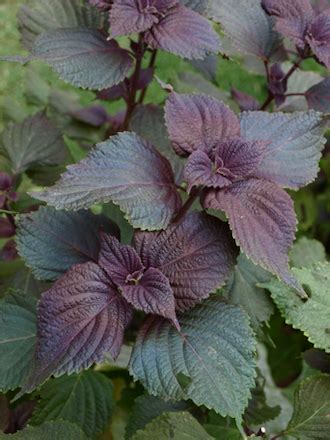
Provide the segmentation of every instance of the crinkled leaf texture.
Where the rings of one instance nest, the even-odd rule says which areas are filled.
[[[322,63],[329,69],[330,67],[330,16],[329,11],[322,13],[315,18],[310,25],[306,36],[306,40],[318,60]]]
[[[69,166],[55,186],[40,193],[35,193],[34,196],[59,209],[71,209],[75,210],[89,207],[95,203],[112,201],[125,212],[131,224],[136,228],[153,230],[166,228],[174,214],[181,207],[181,200],[175,187],[173,173],[169,162],[149,143],[133,133],[125,132],[113,137],[97,146],[87,158],[75,165]]]
[[[203,201],[204,208],[224,211],[228,217],[231,228],[236,241],[247,256],[255,263],[277,275],[288,284],[301,290],[299,285],[289,270],[288,263],[288,253],[294,239],[296,227],[296,219],[293,202],[286,192],[274,184],[265,180],[250,178],[250,179],[238,181],[231,186],[222,190],[212,190],[208,191]]]
[[[18,251],[37,278],[43,280],[56,280],[75,264],[91,261],[97,261],[100,247],[99,232],[103,230],[119,238],[119,229],[112,221],[101,215],[95,215],[87,211],[70,212],[64,211],[58,211],[50,207],[40,207],[38,211],[21,215],[18,224],[16,243]]]
[[[11,168],[14,174],[19,174],[36,165],[55,165],[60,164],[65,160],[67,152],[60,130],[48,119],[44,113],[39,113],[26,119],[21,123],[14,124],[10,123],[6,128],[2,135],[0,142],[0,155],[4,155],[10,162]]]
[[[153,267],[159,269],[169,280],[175,296],[177,309],[183,311],[189,309],[223,285],[235,263],[237,254],[237,249],[232,238],[227,224],[220,221],[214,217],[201,213],[190,213],[181,223],[170,225],[165,231],[150,233],[136,232],[134,238],[134,245],[145,267]]]
[[[235,270],[222,293],[228,300],[231,304],[235,304],[239,305],[247,312],[250,317],[252,327],[257,331],[264,322],[268,321],[274,309],[273,305],[268,293],[263,289],[257,286],[260,283],[269,281],[272,276],[270,273],[255,265],[242,253],[238,258]]]
[[[132,440],[153,440],[157,437],[157,440],[169,440],[167,439],[178,440],[186,439],[189,440],[211,440],[213,439],[189,412],[180,412],[176,413],[166,412],[151,421],[143,430],[138,431],[133,435]]]
[[[224,141],[231,137],[239,136],[240,130],[238,119],[234,113],[225,105],[221,102],[209,96],[203,94],[197,95],[180,95],[172,92],[166,103],[165,110],[165,119],[171,142],[177,154],[185,156],[199,149],[210,151],[220,140]]]
[[[111,381],[101,373],[90,370],[69,376],[63,376],[49,381],[43,385],[39,392],[40,398],[34,411],[31,421],[31,425],[41,425],[48,421],[64,420],[74,423],[80,427],[89,438],[94,438],[95,435],[103,433],[108,424],[114,409],[113,386]]]
[[[90,6],[86,0],[34,0],[27,5],[22,5],[18,13],[18,21],[20,30],[22,37],[22,42],[27,49],[31,49],[37,36],[44,32],[56,29],[67,28],[84,27],[93,29],[102,29],[107,22],[106,15],[101,13],[96,9]]]
[[[168,278],[159,270],[153,267],[144,268],[140,258],[135,250],[130,246],[120,244],[116,238],[107,234],[102,234],[101,248],[99,256],[99,265],[107,274],[113,283],[118,287],[123,298],[136,309],[148,314],[152,314],[162,316],[171,320],[179,328],[176,317],[175,306],[175,298]]]
[[[239,51],[257,56],[263,59],[270,59],[277,51],[281,45],[281,37],[273,30],[273,21],[265,12],[262,8],[260,0],[216,0],[209,3],[208,14],[216,21],[220,22],[224,29],[225,33],[233,42]]]
[[[262,140],[267,142],[267,146],[265,155],[257,171],[254,175],[257,177],[269,180],[285,188],[297,189],[309,183],[315,179],[319,169],[319,162],[325,142],[323,134],[327,118],[320,113],[313,111],[307,112],[298,112],[290,114],[281,113],[253,112],[246,112],[242,113],[240,118],[241,132],[241,136],[248,140]]]
[[[132,66],[132,60],[128,52],[124,49],[120,49],[118,44],[114,40],[108,41],[106,35],[100,31],[93,29],[78,27],[79,28],[58,29],[43,33],[35,39],[31,53],[33,57],[44,61],[48,64],[57,72],[61,79],[70,84],[79,87],[95,90],[101,90],[119,83],[123,80],[130,70]]]
[[[95,362],[101,361],[105,354],[110,354],[114,359],[118,356],[123,340],[124,330],[131,320],[132,310],[120,295],[102,269],[94,263],[90,262],[75,266],[53,285],[51,289],[44,293],[39,303],[38,310],[38,336],[34,367],[27,382],[24,386],[22,392],[30,391],[43,382],[52,374],[59,375],[66,373],[70,374],[88,368]]]
[[[309,108],[326,113],[330,112],[330,77],[324,79],[324,80],[313,86],[306,91],[305,95]]]
[[[38,427],[29,426],[21,431],[18,431],[14,434],[10,435],[10,438],[21,440],[63,440],[64,438],[67,440],[88,440],[88,439],[82,430],[75,424],[65,421],[57,421],[55,422],[45,422],[42,426]],[[8,434],[4,434],[0,432],[0,440],[5,440],[9,439]]]
[[[318,262],[313,267],[300,269],[294,268],[293,272],[298,280],[304,288],[308,295],[308,299],[304,301],[297,296],[295,291],[291,290],[275,279],[262,285],[270,291],[273,299],[287,323],[302,331],[315,346],[324,350],[330,353],[330,339],[329,324],[330,302],[330,263],[326,262]]]
[[[167,321],[152,317],[148,318],[138,334],[137,340],[133,350],[130,362],[130,371],[135,380],[140,380],[150,393],[167,399],[171,398],[175,400],[193,400],[196,405],[203,405],[214,410],[224,416],[228,415],[240,419],[250,396],[250,388],[254,387],[255,367],[254,353],[255,347],[255,341],[246,316],[238,307],[222,303],[218,298],[213,298],[206,301],[180,316],[181,333],[179,332]]]
[[[8,295],[0,301],[0,390],[5,391],[12,390],[22,385],[26,378],[32,364],[36,338],[36,298],[26,296],[21,293],[13,293]]]
[[[207,20],[197,13],[181,5],[177,5],[166,12],[164,17],[145,34],[145,41],[153,48],[157,49],[159,48],[188,59],[202,59],[210,53],[217,53],[221,50],[220,39]]]
[[[293,267],[299,268],[308,267],[312,267],[316,263],[323,261],[327,261],[326,251],[322,243],[314,239],[310,239],[306,237],[302,237],[296,242],[295,242],[290,252],[290,262]]]
[[[317,375],[308,378],[301,382],[295,392],[294,401],[294,413],[286,431],[291,437],[291,435],[300,440],[325,440],[329,437],[330,427],[330,420],[329,416],[330,410],[330,379],[329,375]]]

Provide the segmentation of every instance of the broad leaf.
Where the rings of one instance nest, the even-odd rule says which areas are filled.
[[[197,421],[189,412],[182,412],[174,413],[168,412],[161,415],[152,421],[142,430],[138,431],[133,435],[132,440],[153,440],[157,437],[157,440],[166,440],[170,439],[175,440],[212,440],[212,438]]]
[[[159,416],[163,413],[176,412],[184,411],[188,406],[187,402],[182,402],[166,401],[157,397],[148,395],[142,395],[135,399],[134,406],[129,418],[128,423],[126,427],[126,434],[125,436],[127,440],[131,438],[136,431],[141,430],[154,419]]]
[[[305,95],[309,108],[320,111],[326,113],[330,113],[330,78],[328,77],[319,83],[313,86],[306,91]]]
[[[118,227],[104,216],[98,216],[86,211],[72,212],[58,211],[50,207],[40,207],[38,211],[21,215],[19,219],[16,242],[18,251],[37,278],[44,280],[54,280],[62,275],[75,264],[91,261],[97,261],[100,247],[99,233],[103,230],[119,237]]]
[[[288,284],[299,289],[297,282],[289,270],[288,263],[288,252],[293,242],[296,228],[296,219],[292,201],[286,192],[270,182],[251,178],[251,179],[238,181],[231,186],[222,190],[211,190],[206,194],[203,204],[205,208],[224,211],[228,217],[231,228],[236,241],[246,255],[256,264],[277,275]]]
[[[203,149],[209,152],[220,140],[224,141],[235,136],[239,136],[240,130],[238,119],[234,113],[225,105],[221,102],[213,98],[206,95],[180,95],[172,92],[166,103],[165,110],[165,117],[170,139],[175,150],[180,155],[185,156],[198,149]]]
[[[132,240],[134,232],[133,228],[124,217],[124,213],[120,210],[118,206],[117,206],[112,203],[107,204],[103,205],[102,214],[108,218],[116,224],[117,224],[120,230],[120,242],[126,244],[130,244]]]
[[[180,205],[181,201],[174,184],[173,173],[169,162],[157,152],[153,146],[135,134],[126,132],[113,137],[109,140],[98,145],[87,158],[75,165],[70,166],[57,184],[41,193],[34,193],[35,197],[45,201],[59,209],[71,209],[75,210],[88,207],[97,202],[106,202],[111,201],[120,207],[126,214],[131,224],[136,228],[153,230],[165,228]]]
[[[21,123],[17,124],[10,123],[5,130],[0,141],[0,155],[4,155],[10,162],[11,169],[14,174],[19,174],[36,165],[54,165],[62,163],[65,159],[67,151],[66,147],[62,138],[62,134],[56,126],[42,113],[39,113],[34,116],[29,117]]]
[[[285,188],[297,189],[313,181],[317,175],[319,168],[319,162],[325,142],[323,135],[326,119],[322,114],[314,111],[307,112],[297,112],[292,114],[259,112],[246,112],[242,113],[240,122],[241,126],[241,133],[242,137],[248,140],[262,140],[268,143],[265,155],[255,175],[259,177],[273,182]]]
[[[112,382],[107,378],[103,374],[89,370],[82,373],[69,376],[64,376],[48,381],[39,391],[40,398],[34,411],[31,421],[31,425],[41,425],[48,421],[65,420],[74,423],[80,427],[89,438],[94,438],[96,434],[101,434],[107,426],[114,409],[113,390]]]
[[[228,300],[232,304],[240,305],[248,314],[251,320],[251,324],[255,330],[258,330],[263,323],[269,320],[270,317],[273,312],[273,305],[267,292],[263,289],[257,286],[260,283],[269,281],[271,277],[271,274],[260,267],[255,265],[242,254],[238,258],[234,272],[222,293]]]
[[[29,426],[23,430],[19,431],[14,434],[10,435],[10,438],[20,440],[61,440],[65,438],[67,440],[87,440],[87,438],[82,430],[75,424],[64,421],[58,421],[56,422],[47,422],[39,427],[35,427]],[[8,440],[8,435],[0,432],[0,440]]]
[[[292,265],[297,268],[308,267],[312,267],[316,263],[323,261],[326,261],[326,252],[324,247],[322,243],[316,240],[307,238],[308,237],[302,237],[294,244],[290,252],[290,261]]]
[[[216,77],[218,65],[218,59],[216,55],[209,55],[204,58],[205,59],[199,60],[191,60],[190,63],[199,73],[201,73],[205,80],[209,81],[213,81],[216,82]],[[196,3],[201,3],[200,1],[196,1]]]
[[[207,20],[197,13],[181,5],[176,5],[167,11],[162,19],[157,24],[153,26],[151,30],[146,32],[145,37],[145,41],[154,49],[161,49],[175,54],[188,59],[202,59],[210,53],[218,53],[220,50],[220,40],[218,35]]]
[[[168,321],[152,317],[146,320],[144,326],[140,329],[130,362],[130,371],[136,380],[140,380],[150,393],[167,399],[171,398],[175,400],[193,400],[195,404],[211,408],[223,415],[240,418],[247,404],[250,394],[250,388],[254,387],[255,363],[253,353],[255,349],[255,341],[245,315],[238,307],[224,304],[217,297],[208,300],[180,316],[181,333],[177,331]]]
[[[42,33],[55,29],[81,27],[100,29],[106,24],[106,16],[99,13],[96,9],[89,6],[87,1],[83,0],[52,0],[50,3],[49,0],[35,0],[28,5],[22,5],[18,15],[19,26],[22,36],[22,41],[25,47],[31,48],[36,37]]]
[[[108,41],[105,33],[96,30],[80,27],[81,28],[59,29],[43,33],[36,38],[31,52],[33,57],[43,60],[53,68],[58,74],[62,80],[75,86],[95,90],[101,90],[119,83],[123,80],[128,73],[132,65],[132,61],[130,56],[126,50],[120,49],[118,45],[114,40]]]
[[[263,59],[270,59],[280,47],[281,43],[281,39],[277,33],[273,31],[273,21],[265,12],[262,8],[260,0],[218,0],[210,2],[209,8],[208,12],[214,20],[220,22],[226,34],[230,39],[239,51],[257,56]]]
[[[26,296],[19,293],[13,293],[0,300],[0,390],[5,391],[14,389],[22,385],[25,380],[30,368],[32,362],[35,345],[36,335],[36,302],[35,298]]]
[[[236,260],[237,251],[227,224],[220,221],[214,217],[199,213],[191,213],[180,223],[169,226],[166,230],[156,233],[150,233],[136,232],[134,239],[134,245],[145,267],[153,267],[159,269],[169,280],[175,296],[177,309],[182,311],[192,307],[208,296],[225,282]]]
[[[329,416],[330,410],[330,377],[327,375],[318,375],[311,377],[300,383],[295,393],[294,406],[294,413],[286,431],[290,435],[300,440],[328,440],[330,429],[330,420]]]
[[[304,301],[298,297],[295,291],[291,290],[276,280],[261,285],[270,290],[272,297],[286,321],[295,328],[301,330],[316,347],[330,352],[329,314],[330,310],[330,263],[325,262],[323,263],[317,263],[311,268],[293,269],[293,273],[304,288],[308,295],[308,299]]]
[[[324,64],[328,70],[330,67],[330,35],[329,31],[330,27],[330,18],[329,11],[325,11],[318,15],[309,25],[307,33],[305,37],[306,41],[310,47],[315,56],[320,63]]]
[[[28,380],[23,389],[24,393],[30,391],[43,382],[52,374],[59,375],[66,373],[70,374],[90,367],[92,363],[103,360],[105,354],[110,354],[114,359],[118,356],[123,340],[124,329],[131,320],[132,312],[130,307],[119,295],[102,269],[92,262],[75,266],[53,285],[51,289],[44,293],[39,303],[38,312],[38,339],[34,367]],[[87,346],[88,350],[83,348]]]

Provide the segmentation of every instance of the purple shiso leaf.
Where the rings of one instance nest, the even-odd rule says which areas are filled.
[[[42,192],[32,194],[37,198],[45,201],[59,209],[66,209],[77,210],[81,208],[87,208],[97,202],[106,202],[111,201],[120,207],[126,214],[131,224],[136,228],[153,230],[166,228],[174,214],[181,207],[181,200],[175,186],[173,173],[170,163],[150,143],[133,133],[123,132],[98,145],[87,158],[76,164],[69,166],[58,182],[52,187],[46,189]]]
[[[118,356],[123,342],[124,330],[130,322],[132,315],[132,308],[117,292],[102,269],[94,263],[90,262],[74,266],[46,292],[43,295],[39,303],[38,312],[38,325],[37,344],[34,369],[22,391],[27,392],[32,390],[47,379],[51,374],[60,375],[66,373],[70,374],[90,367],[92,363],[101,361],[106,353],[110,354],[114,359]]]
[[[216,53],[220,51],[220,40],[218,35],[207,20],[197,13],[181,5],[177,5],[167,11],[164,17],[145,34],[145,40],[148,45],[155,49],[159,48],[188,59],[202,59],[210,53]]]
[[[141,271],[144,269],[140,258],[134,248],[128,245],[123,245],[113,236],[109,234],[101,233],[101,251],[100,249],[98,264],[108,275],[114,284],[121,286],[126,284],[128,276]]]
[[[309,0],[262,0],[262,5],[268,14],[275,17],[276,21],[275,27],[277,31],[294,41],[294,42],[299,48],[303,49],[305,45],[305,40],[304,40],[307,27],[310,22],[314,17],[315,13]]]
[[[213,98],[206,95],[183,95],[172,92],[167,101],[165,108],[165,118],[169,136],[176,153],[182,156],[186,156],[198,149],[202,149],[208,152],[220,141],[240,135],[240,128],[238,118],[229,108],[221,102]]]
[[[322,81],[313,86],[306,91],[305,95],[309,108],[317,110],[326,113],[330,112],[330,77],[327,77]]]
[[[306,36],[306,40],[318,60],[322,63],[328,68],[330,68],[330,10],[319,15],[310,25]]]
[[[318,15],[327,10],[330,9],[330,7],[329,0],[315,0],[312,5],[316,15]]]
[[[268,86],[269,90],[274,96],[276,105],[278,106],[282,104],[285,100],[285,94],[287,90],[287,84],[286,75],[283,71],[281,67],[280,63],[276,63],[270,67],[269,72],[269,82]]]
[[[217,172],[216,168],[214,168],[214,164],[207,154],[201,150],[197,150],[192,153],[189,157],[185,166],[184,171],[184,178],[188,183],[188,192],[190,192],[193,187],[203,186],[211,188],[222,188],[231,185],[231,180],[224,175]]]
[[[267,144],[266,151],[258,169],[254,172],[254,176],[273,182],[285,188],[296,189],[304,186],[312,181],[316,178],[319,168],[319,162],[325,142],[323,134],[326,117],[320,113],[313,111],[299,112],[288,114],[277,112],[272,114],[265,112],[245,112],[240,115],[241,133],[243,138],[251,141],[256,140],[264,140]]]
[[[296,219],[292,200],[286,192],[272,183],[257,179],[249,179],[234,183],[231,187],[220,190],[210,190],[203,201],[203,206],[208,209],[214,209],[224,211],[228,217],[231,228],[236,241],[243,251],[252,261],[280,277],[283,281],[291,286],[300,290],[297,282],[289,270],[288,263],[288,252],[294,240],[296,227]]]
[[[231,91],[231,95],[232,99],[236,102],[242,111],[255,111],[260,109],[260,103],[253,97],[245,93],[234,88],[232,88]]]
[[[152,267],[147,269],[137,284],[126,284],[125,286],[121,286],[121,294],[135,309],[143,311],[144,313],[162,316],[172,321],[172,322],[179,331],[180,327],[176,317],[175,304],[175,298],[168,278],[158,269]]]
[[[86,124],[90,125],[94,127],[99,127],[103,125],[109,121],[109,116],[106,110],[103,106],[99,105],[92,105],[87,107],[80,109],[70,113],[71,116],[77,120]]]
[[[183,311],[188,309],[200,302],[218,288],[222,286],[228,277],[237,257],[237,249],[231,235],[227,224],[222,222],[216,218],[203,213],[191,213],[181,223],[171,225],[164,231],[153,233],[136,232],[134,238],[134,245],[141,258],[144,266],[158,268],[169,280],[175,296],[177,310]]]

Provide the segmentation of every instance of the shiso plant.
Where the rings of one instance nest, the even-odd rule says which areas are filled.
[[[330,162],[326,134],[330,111],[330,3],[320,0],[31,0],[18,11],[18,25],[25,54],[2,56],[2,62],[21,63],[28,72],[23,104],[10,112],[0,142],[0,235],[1,239],[0,352],[0,438],[43,439],[219,439],[262,438],[269,439],[328,440],[330,435],[330,267],[326,254],[330,250],[329,229]],[[218,79],[224,77],[229,85],[233,74],[245,71],[246,85],[222,90]],[[317,198],[319,213],[308,227],[306,209]],[[257,97],[247,92],[257,80],[260,87]],[[175,71],[184,70],[169,79],[167,64]],[[54,81],[51,70],[68,86]]]

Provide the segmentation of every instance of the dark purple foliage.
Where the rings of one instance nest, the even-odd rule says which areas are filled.
[[[285,282],[299,289],[298,285],[288,269],[288,252],[294,240],[296,221],[292,200],[279,186],[272,183],[272,177],[263,167],[272,155],[276,156],[279,152],[269,147],[273,140],[261,130],[267,130],[267,126],[261,129],[256,125],[249,139],[242,136],[240,122],[234,113],[222,103],[204,95],[179,95],[173,92],[167,101],[165,115],[170,138],[176,153],[189,156],[184,172],[189,191],[194,187],[203,187],[202,202],[204,208],[225,211],[236,241],[242,249],[253,261],[281,277]],[[257,115],[260,113],[254,112],[250,115]]]
[[[310,0],[262,0],[262,5],[268,14],[275,17],[276,21],[276,30],[292,40],[296,45],[300,49],[301,53],[306,53],[306,49],[310,49],[317,59],[327,67],[330,68],[330,10],[323,7],[313,9]]]
[[[176,54],[189,59],[196,58],[203,58],[209,53],[215,53],[219,51],[219,39],[216,33],[206,19],[197,13],[179,4],[177,0],[114,0],[110,15],[111,36],[116,37],[122,35],[129,35],[135,33],[143,33],[144,41],[151,47],[155,49],[159,48]]]
[[[269,79],[268,86],[269,90],[272,94],[274,96],[275,102],[277,106],[282,105],[285,100],[285,94],[287,90],[287,79],[285,74],[282,69],[280,63],[275,63],[277,64],[272,65],[269,71]]]
[[[93,105],[70,113],[70,115],[80,122],[90,125],[94,127],[100,127],[108,122],[110,118],[107,112],[103,106],[99,105]]]
[[[258,101],[253,97],[245,93],[234,88],[232,88],[231,91],[231,96],[233,100],[237,103],[241,111],[253,111],[258,110],[260,109],[260,105]]]
[[[96,7],[102,11],[106,11],[110,10],[113,2],[113,0],[89,0],[89,2],[91,5]]]
[[[317,110],[326,113],[330,112],[330,78],[328,77],[319,83],[313,86],[306,91],[305,95],[309,108]]]

